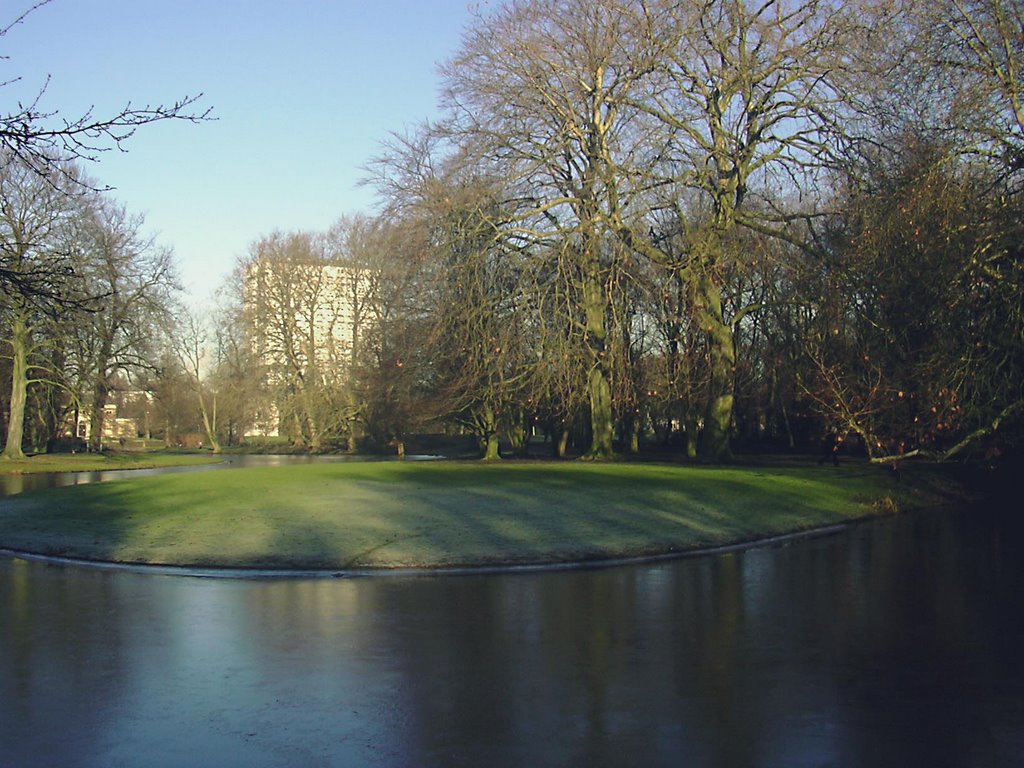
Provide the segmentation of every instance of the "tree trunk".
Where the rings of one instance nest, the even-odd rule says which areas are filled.
[[[7,437],[3,454],[3,459],[24,459],[25,455],[22,449],[22,444],[24,429],[24,419],[27,396],[29,330],[23,318],[16,314],[11,323],[12,381]]]
[[[527,456],[527,447],[530,437],[530,431],[527,414],[522,409],[516,408],[513,413],[510,423],[506,431],[506,435],[514,456],[523,457]]]
[[[216,397],[214,397],[212,408],[212,420],[204,398],[202,392],[201,384],[197,381],[197,394],[204,428],[212,450],[213,454],[220,454],[222,449],[217,438],[216,429]]]
[[[289,404],[295,409],[291,414],[291,419],[293,422],[293,434],[291,440],[292,447],[297,448],[304,448],[308,449],[309,446],[302,419],[297,411],[297,405],[293,401]]]
[[[484,440],[483,461],[491,461],[500,460],[501,458],[499,447],[499,438],[497,433],[489,433]]]
[[[614,425],[612,415],[612,402],[611,391],[606,368],[599,360],[589,371],[587,386],[590,408],[592,435],[591,446],[585,457],[589,459],[606,459],[614,456]]]
[[[309,450],[313,453],[317,453],[321,451],[323,446],[322,435],[316,419],[307,409],[305,421],[307,426],[309,437]]]
[[[320,433],[316,427],[314,420],[311,418],[308,420],[310,436],[309,443],[309,449],[311,453],[318,453],[322,450],[323,445]]]
[[[696,460],[698,457],[699,420],[694,414],[686,418],[685,429],[685,449],[688,460]]]
[[[549,431],[551,438],[551,452],[553,457],[561,459],[565,457],[569,435],[569,430],[564,420],[552,419],[550,422]]]
[[[349,414],[347,421],[348,428],[347,439],[347,452],[353,454],[358,453],[364,436],[363,424],[360,418],[362,410],[357,396],[351,383],[350,383],[346,395],[346,403]]]
[[[310,452],[317,453],[322,449],[322,436],[315,412],[315,396],[310,390],[310,386],[305,378],[301,378],[299,387],[298,400],[302,413],[299,420],[300,432]]]
[[[501,459],[499,447],[499,439],[495,414],[493,408],[489,405],[485,405],[480,409],[475,418],[478,428],[478,438],[484,461],[493,461]]]
[[[591,446],[585,457],[589,459],[606,459],[614,456],[614,426],[612,410],[612,394],[609,369],[606,358],[606,343],[607,339],[605,295],[596,255],[590,254],[581,268],[583,272],[582,295],[586,325],[587,345],[592,361],[587,380],[587,392],[590,406],[591,426]]]
[[[707,336],[710,350],[710,391],[700,444],[700,457],[707,461],[726,461],[731,459],[730,439],[734,400],[735,374],[735,350],[732,327],[723,317],[720,291],[713,281],[704,276],[699,284],[698,318]]]
[[[714,395],[709,403],[705,418],[704,430],[701,435],[699,455],[705,461],[726,461],[732,458],[730,446],[730,428],[733,410],[734,396],[731,389],[732,381],[729,372],[728,358],[720,354],[712,354],[712,384]]]
[[[105,412],[105,407],[108,395],[105,377],[101,377],[95,384],[93,388],[93,396],[89,418],[90,427],[89,442],[89,451],[98,452],[102,451],[103,428]]]
[[[623,424],[625,429],[624,442],[626,452],[632,455],[637,455],[640,451],[640,445],[641,417],[638,410],[635,410],[624,417]]]

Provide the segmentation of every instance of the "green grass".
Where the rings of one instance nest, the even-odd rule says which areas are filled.
[[[545,563],[659,554],[736,543],[836,524],[902,507],[935,504],[940,498],[938,478],[923,473],[916,481],[897,483],[884,472],[869,466],[826,467],[722,468],[637,464],[534,463],[485,465],[476,462],[319,464],[165,475],[53,490],[5,499],[0,506],[0,548],[118,562],[217,567],[359,569]]]
[[[140,469],[208,463],[220,461],[221,457],[210,454],[191,454],[171,452],[125,452],[116,452],[69,454],[38,454],[22,460],[0,459],[0,474],[31,474],[49,472],[80,472],[114,470]]]

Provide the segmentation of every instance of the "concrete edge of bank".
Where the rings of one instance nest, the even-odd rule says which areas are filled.
[[[420,577],[532,573],[549,571],[593,569],[653,563],[702,556],[711,556],[766,547],[780,546],[799,540],[838,534],[859,520],[709,547],[667,551],[643,555],[612,557],[598,557],[580,560],[464,565],[431,565],[360,568],[330,568],[316,569],[231,566],[219,567],[118,562],[37,553],[0,547],[0,557],[23,560],[57,566],[67,566],[107,571],[200,578],[249,579],[342,579],[376,577]]]

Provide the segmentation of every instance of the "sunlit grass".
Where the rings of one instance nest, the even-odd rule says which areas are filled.
[[[742,542],[850,521],[892,507],[935,503],[939,497],[925,482],[899,482],[873,467],[714,468],[643,464],[534,463],[490,465],[469,462],[405,463],[308,464],[304,465],[157,476],[47,491],[4,500],[0,508],[0,547],[121,562],[223,567],[277,567],[349,569],[531,563],[648,555]]]

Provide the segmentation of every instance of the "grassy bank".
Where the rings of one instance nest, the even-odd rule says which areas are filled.
[[[124,451],[116,452],[66,454],[62,453],[34,455],[21,460],[0,459],[0,474],[29,474],[51,472],[84,472],[114,470],[145,469],[161,467],[193,465],[220,461],[221,457],[210,454],[192,454],[172,452],[139,452]]]
[[[881,469],[868,466],[721,468],[633,464],[531,463],[492,465],[440,462],[324,464],[166,475],[60,489],[5,499],[0,504],[0,548],[120,562],[218,567],[273,567],[351,569],[557,562],[675,552],[745,541],[841,523],[903,507],[937,503],[942,489],[940,476],[924,472],[898,483]]]

